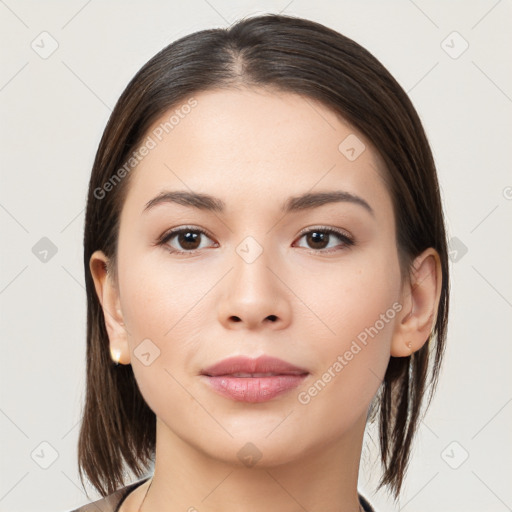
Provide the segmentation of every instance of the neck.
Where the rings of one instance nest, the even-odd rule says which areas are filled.
[[[253,512],[296,512],[301,509],[310,512],[356,512],[360,511],[357,489],[359,466],[366,418],[366,414],[341,439],[327,440],[322,446],[311,448],[299,458],[279,464],[278,460],[262,465],[263,458],[256,465],[249,467],[241,463],[239,459],[223,461],[211,457],[174,434],[161,420],[157,419],[157,434],[155,467],[150,490],[144,500],[143,512],[182,510],[190,512],[238,512],[245,507]]]

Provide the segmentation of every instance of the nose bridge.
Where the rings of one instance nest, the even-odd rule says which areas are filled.
[[[275,288],[271,281],[275,280],[275,275],[270,271],[273,259],[275,264],[275,258],[272,258],[272,252],[268,244],[268,240],[264,243],[262,234],[257,239],[252,235],[247,235],[235,248],[235,253],[233,256],[233,263],[234,267],[233,284],[236,288],[241,287],[242,295],[246,294],[251,297],[251,291],[256,295],[250,299],[253,300],[263,298],[262,294],[269,293],[269,288]]]
[[[276,264],[275,257],[275,248],[272,247],[272,236],[273,232],[270,228],[272,223],[272,217],[264,212],[258,212],[258,205],[251,202],[247,202],[241,205],[237,212],[237,221],[231,226],[232,232],[240,239],[236,241],[234,246],[233,263],[235,266],[235,273],[247,275],[250,279],[254,273],[264,275],[271,271],[266,267],[272,265],[272,259]]]

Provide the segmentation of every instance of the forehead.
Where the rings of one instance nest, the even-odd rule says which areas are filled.
[[[184,100],[161,115],[146,133],[143,142],[150,148],[134,170],[126,202],[135,203],[140,212],[148,201],[163,190],[189,190],[211,194],[223,199],[230,207],[230,198],[241,206],[252,207],[263,202],[281,205],[283,197],[313,191],[337,188],[362,196],[371,196],[374,203],[381,203],[380,208],[390,207],[390,202],[383,179],[383,164],[377,152],[366,138],[329,108],[311,98],[292,93],[272,91],[264,89],[224,89],[202,92]]]

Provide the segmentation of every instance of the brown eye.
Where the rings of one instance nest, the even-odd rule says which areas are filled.
[[[310,248],[316,251],[329,252],[325,250],[334,239],[342,242],[341,246],[350,246],[354,245],[354,241],[346,234],[333,228],[314,228],[304,232],[303,232],[300,238],[305,238],[309,248]]]
[[[356,244],[347,234],[333,228],[319,228],[313,228],[303,232],[300,238],[305,238],[308,248],[318,252],[333,252]],[[158,244],[170,246],[170,253],[185,254],[192,254],[202,249],[201,242],[203,237],[211,239],[205,231],[201,229],[192,227],[183,227],[178,229],[174,229],[165,234]],[[341,245],[341,249],[335,248]],[[333,247],[332,243],[336,244]]]
[[[176,234],[176,238],[177,242],[180,246],[180,247],[184,248],[188,250],[197,250],[200,244],[201,233],[191,231],[187,230]]]
[[[187,227],[183,228],[175,229],[167,233],[159,243],[161,245],[171,245],[171,253],[192,253],[202,248],[200,246],[202,237],[206,237],[209,238],[206,232],[200,229],[191,227]],[[174,241],[174,245],[169,244],[170,241]]]

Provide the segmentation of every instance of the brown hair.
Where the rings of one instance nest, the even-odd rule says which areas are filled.
[[[441,200],[434,161],[422,124],[408,96],[380,62],[356,42],[318,23],[292,16],[269,14],[245,18],[228,28],[203,30],[181,38],[160,51],[137,72],[120,97],[107,124],[96,154],[89,185],[84,235],[84,261],[87,298],[87,343],[86,394],[78,448],[79,473],[83,485],[83,471],[103,497],[125,485],[126,467],[139,477],[146,472],[155,455],[156,417],[140,393],[130,364],[115,366],[111,359],[103,314],[89,267],[89,260],[94,250],[102,250],[110,260],[109,271],[117,283],[116,256],[120,214],[132,174],[120,171],[154,122],[169,109],[202,91],[241,86],[265,87],[300,94],[322,102],[366,136],[382,157],[387,171],[386,181],[393,203],[396,224],[397,246],[402,276],[408,278],[414,257],[431,246],[441,255],[442,287],[435,327],[424,346],[409,357],[390,358],[386,374],[372,405],[372,421],[379,411],[380,448],[383,473],[378,488],[388,485],[397,500],[408,464],[412,441],[421,418],[420,412],[429,376],[431,386],[427,409],[434,393],[444,351],[448,316],[449,292],[447,245]]]

